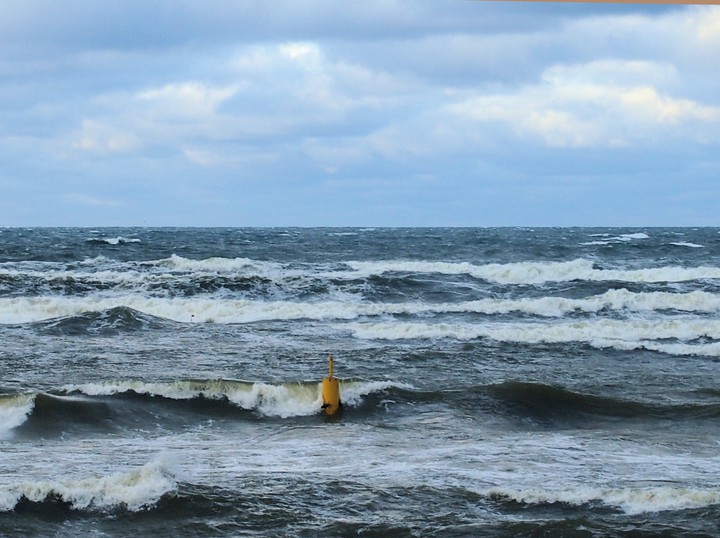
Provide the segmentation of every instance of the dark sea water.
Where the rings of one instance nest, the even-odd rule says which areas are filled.
[[[378,536],[598,537],[603,536],[719,536],[720,522],[720,229],[134,229],[0,229],[0,536]],[[341,417],[324,417],[319,387],[332,352],[345,408]]]

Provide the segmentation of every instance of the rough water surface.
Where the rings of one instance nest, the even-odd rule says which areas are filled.
[[[720,229],[123,229],[0,229],[0,535],[87,536],[712,536],[720,535]],[[341,417],[325,418],[318,386],[332,352],[345,408]]]

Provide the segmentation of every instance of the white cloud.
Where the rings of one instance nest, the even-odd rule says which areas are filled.
[[[603,61],[589,64],[553,66],[545,72],[538,83],[505,93],[482,94],[467,98],[448,107],[449,111],[459,117],[470,118],[478,122],[495,122],[506,125],[522,136],[538,137],[547,145],[555,147],[605,147],[619,145],[643,144],[649,139],[684,137],[689,134],[685,131],[678,131],[678,125],[699,128],[698,137],[702,137],[705,129],[717,130],[720,126],[720,107],[699,103],[689,99],[673,97],[662,92],[653,85],[656,81],[663,82],[674,77],[675,71],[670,67],[643,62]]]
[[[182,150],[188,160],[198,165],[205,166],[215,166],[223,163],[223,159],[215,152],[210,150],[187,147]]]
[[[235,145],[231,151],[227,151],[221,152],[211,148],[191,146],[184,147],[182,151],[185,157],[193,164],[205,167],[240,167],[269,165],[277,162],[279,158],[278,153],[271,151],[264,151],[251,147],[243,147]]]
[[[196,57],[202,76],[177,80],[132,92],[118,92],[94,99],[99,105],[98,115],[85,119],[75,147],[98,153],[132,152],[142,148],[166,148],[200,166],[272,166],[293,154],[302,155],[333,173],[382,161],[404,162],[446,158],[487,150],[498,136],[511,145],[533,140],[554,148],[634,146],[666,141],[679,136],[704,141],[712,140],[720,112],[718,107],[674,93],[682,90],[682,76],[674,62],[626,57],[614,46],[614,55],[579,62],[546,64],[534,82],[520,85],[434,86],[418,72],[403,70],[392,73],[372,63],[372,57],[337,56],[337,50],[320,41],[291,40],[235,46],[224,59]],[[590,31],[591,39],[604,51],[612,40],[625,41],[636,51],[641,36],[652,31],[676,36],[667,22],[677,15],[650,16],[614,16],[571,19],[558,33],[496,34],[459,32],[402,43],[406,51],[419,46],[417,54],[428,53],[428,46],[450,61],[460,54],[462,64],[474,69],[478,60],[485,70],[517,61],[535,50],[555,51],[559,43],[584,42],[577,34]],[[707,41],[715,39],[718,11],[696,10],[679,16],[683,26]],[[415,57],[407,66],[420,69]],[[386,55],[392,60],[393,51],[385,47]]]
[[[204,166],[238,166],[245,164],[256,166],[276,162],[280,151],[286,151],[288,146],[279,141],[293,136],[295,146],[303,146],[302,139],[317,139],[319,132],[325,141],[332,137],[346,138],[347,131],[377,129],[390,120],[395,109],[406,106],[420,88],[417,84],[367,66],[329,59],[320,44],[308,42],[286,42],[273,45],[259,45],[237,49],[226,63],[212,63],[213,70],[206,80],[177,81],[132,92],[114,92],[96,96],[92,101],[95,112],[82,120],[81,130],[71,145],[76,148],[101,154],[129,152],[151,148],[165,148],[183,156],[192,163]],[[278,147],[270,149],[267,145],[274,140]]]
[[[714,8],[706,8],[698,18],[697,24],[697,30],[696,34],[699,41],[705,43],[713,44],[717,45],[720,41],[720,9]]]
[[[273,103],[271,113],[287,115],[303,122],[310,120],[311,124],[342,118],[344,114],[363,107],[381,106],[383,97],[387,95],[388,87],[397,82],[392,76],[374,70],[365,66],[329,58],[321,44],[310,42],[288,42],[275,45],[255,46],[241,49],[230,63],[233,75],[244,84],[233,103],[239,107],[243,98],[252,103]]]
[[[672,64],[654,62],[645,60],[603,59],[583,63],[569,64],[554,64],[542,71],[541,80],[546,83],[558,86],[566,85],[579,86],[586,84],[595,84],[600,81],[607,86],[633,86],[642,85],[650,81],[656,84],[669,84],[678,77],[677,69]]]
[[[703,122],[716,123],[720,122],[720,107],[706,106],[687,99],[678,99],[661,95],[655,88],[647,86],[639,86],[631,88],[616,90],[615,97],[622,106],[624,112],[643,119],[649,123],[661,124],[666,123],[676,124],[696,120]]]
[[[84,119],[79,133],[72,144],[75,148],[100,154],[121,153],[127,153],[136,150],[141,144],[140,139],[134,134],[96,120]]]
[[[314,43],[308,42],[292,42],[280,45],[280,50],[281,54],[295,61],[301,61],[304,63],[317,64],[320,56],[318,47]]]
[[[160,115],[172,118],[201,118],[209,116],[215,113],[218,106],[236,94],[240,87],[236,84],[229,86],[216,86],[195,82],[184,82],[168,84],[158,88],[153,88],[138,92],[137,100],[147,103],[152,116]]]

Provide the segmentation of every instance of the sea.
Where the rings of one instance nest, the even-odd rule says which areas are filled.
[[[0,233],[0,536],[307,537],[720,537],[720,228],[1,228]],[[324,414],[320,386],[332,354],[343,405],[340,415]]]

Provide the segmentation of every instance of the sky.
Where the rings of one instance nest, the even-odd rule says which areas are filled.
[[[0,5],[0,226],[720,226],[720,6],[680,6],[450,0],[379,0],[353,3],[334,0],[103,0],[4,0]]]

